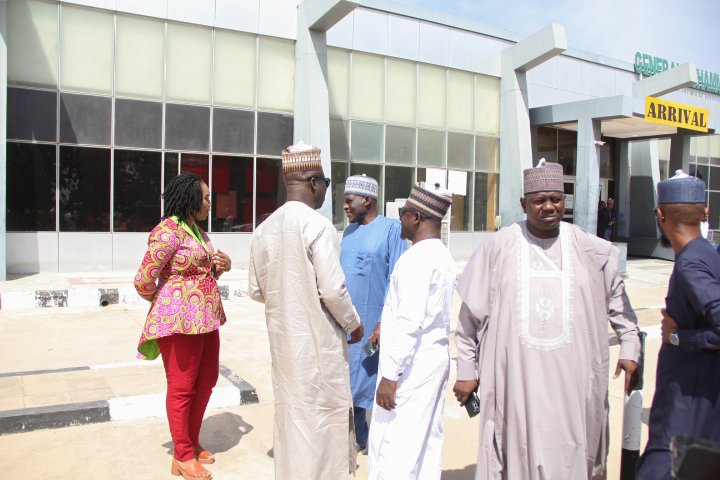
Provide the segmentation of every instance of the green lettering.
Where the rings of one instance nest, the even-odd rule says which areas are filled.
[[[649,76],[653,75],[652,68],[652,57],[648,54],[643,54],[643,71],[644,75]]]
[[[638,51],[635,55],[635,71],[638,75],[642,73],[642,53]]]

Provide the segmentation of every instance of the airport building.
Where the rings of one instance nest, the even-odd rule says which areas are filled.
[[[203,227],[238,266],[246,266],[252,229],[285,201],[279,154],[284,147],[300,140],[320,146],[324,168],[333,183],[322,211],[342,231],[347,224],[342,207],[344,179],[363,172],[379,180],[381,211],[389,201],[406,197],[416,180],[442,184],[453,192],[449,241],[454,258],[462,260],[495,229],[521,219],[522,171],[542,158],[564,164],[567,220],[595,232],[599,200],[615,197],[618,220],[613,239],[627,244],[628,254],[672,258],[672,253],[659,245],[654,212],[656,183],[678,169],[703,178],[708,187],[710,239],[720,241],[720,97],[719,74],[696,68],[690,59],[666,59],[661,52],[638,52],[634,58],[613,59],[573,49],[562,25],[551,25],[527,37],[460,18],[382,0],[0,0],[0,178],[5,206],[0,213],[0,275],[41,272],[134,270],[142,259],[149,232],[161,217],[163,186],[180,171],[198,172],[211,188],[212,213]]]

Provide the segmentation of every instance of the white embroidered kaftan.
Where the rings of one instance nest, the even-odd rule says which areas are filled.
[[[542,240],[529,235],[524,221],[503,229],[476,250],[461,277],[458,289],[463,301],[456,337],[458,353],[458,380],[479,378],[480,436],[476,479],[556,479],[569,480],[605,478],[608,437],[608,393],[609,353],[607,326],[609,320],[620,340],[620,358],[637,361],[639,353],[636,319],[617,271],[619,251],[609,243],[571,224],[561,223],[559,238]]]
[[[384,377],[397,382],[396,407],[393,411],[374,405],[369,437],[368,478],[385,480],[440,479],[442,471],[442,419],[444,403],[444,391],[449,377],[449,342],[448,337],[452,303],[456,277],[456,265],[448,250],[439,239],[425,239],[413,245],[398,260],[392,275],[381,319],[378,382]]]
[[[252,238],[249,266],[249,294],[252,299],[264,302],[272,361],[272,379],[275,401],[274,446],[275,474],[278,480],[315,480],[346,479],[355,466],[355,449],[348,361],[347,335],[361,325],[345,284],[345,278],[339,263],[339,241],[335,227],[324,217],[303,203],[290,201],[277,210],[257,228]]]

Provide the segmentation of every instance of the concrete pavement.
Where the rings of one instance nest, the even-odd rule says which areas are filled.
[[[0,309],[0,335],[2,350],[0,366],[0,449],[16,460],[3,466],[2,478],[30,478],[59,479],[81,477],[99,479],[123,477],[168,478],[172,446],[164,414],[163,395],[165,384],[161,363],[135,361],[134,352],[148,304],[128,302],[108,306],[16,309]],[[217,453],[217,463],[209,467],[216,479],[273,479],[272,448],[273,399],[270,378],[270,357],[262,306],[241,295],[245,272],[239,271],[226,278],[228,297],[224,304],[230,321],[221,329],[221,359],[223,374],[213,395],[214,408],[208,410],[203,426],[202,441],[207,448]],[[643,329],[649,330],[644,407],[651,405],[657,350],[659,346],[658,325],[672,263],[659,260],[629,260],[627,288]],[[444,468],[443,479],[473,479],[478,429],[477,419],[468,419],[464,410],[455,403],[451,390],[455,375],[453,367],[446,394]],[[85,288],[118,287],[132,280],[132,274],[70,275],[55,274],[29,277],[0,283],[0,292],[27,291],[27,285],[40,285],[50,290],[75,289],[72,282]],[[618,478],[623,404],[622,380],[610,381],[611,437],[608,478]],[[88,403],[107,402],[106,417],[97,409],[70,415]],[[25,432],[7,418],[27,415]],[[366,456],[359,456],[360,468],[357,478],[366,478]],[[29,430],[53,425],[54,420],[58,426],[77,425],[67,428]],[[611,364],[617,356],[617,347],[611,347]],[[643,444],[648,431],[643,425]],[[92,284],[93,278],[105,279]]]

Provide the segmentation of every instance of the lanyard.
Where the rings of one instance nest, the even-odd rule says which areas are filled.
[[[198,227],[197,227],[196,223],[193,223],[192,228],[183,220],[176,216],[169,217],[174,220],[185,230],[194,238],[199,242],[205,251],[209,253],[208,248],[203,239]]]

